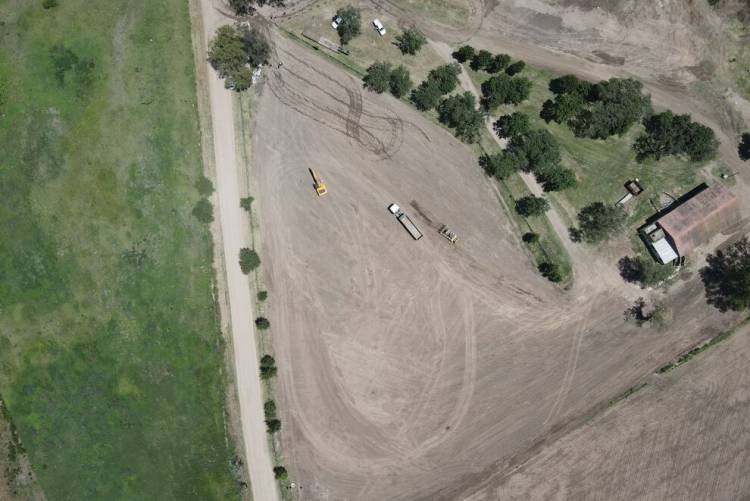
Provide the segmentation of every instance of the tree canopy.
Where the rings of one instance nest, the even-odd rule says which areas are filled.
[[[528,98],[532,84],[528,79],[521,77],[517,77],[513,78],[505,74],[500,74],[490,78],[481,84],[481,89],[483,96],[483,104],[487,109],[492,110],[503,104],[518,104]]]
[[[738,153],[740,158],[745,161],[750,160],[750,133],[744,133],[739,144],[738,149]]]
[[[531,128],[531,124],[528,115],[520,112],[513,112],[512,114],[500,116],[494,123],[494,129],[498,136],[504,138],[511,138],[515,136],[523,135],[529,132]]]
[[[402,53],[412,55],[416,54],[427,41],[426,36],[414,27],[406,29],[401,35],[396,36],[397,44]]]
[[[536,173],[558,166],[561,160],[561,156],[559,144],[552,134],[545,129],[533,130],[523,135],[513,137],[510,142],[509,149],[518,153],[522,153],[527,160],[527,165],[530,170]]]
[[[463,63],[473,58],[475,54],[475,49],[470,46],[466,45],[461,47],[452,53],[453,58],[460,63]]]
[[[468,143],[473,143],[477,141],[479,137],[479,132],[483,124],[483,118],[480,112],[475,109],[475,100],[474,95],[470,92],[463,92],[465,93],[451,96],[443,100],[439,105],[437,109],[440,121],[445,124],[455,129],[455,135],[462,140]]]
[[[440,66],[431,70],[428,75],[428,80],[431,80],[437,83],[442,94],[447,94],[453,91],[458,86],[458,76],[461,72],[461,66],[455,63]]]
[[[724,250],[719,250],[707,257],[707,266],[702,269],[700,273],[704,285],[708,303],[723,311],[733,310],[740,311],[750,309],[750,242],[747,238],[743,239],[731,245]]]
[[[506,69],[511,62],[511,58],[506,54],[496,54],[490,63],[486,65],[485,70],[489,73],[497,73]]]
[[[498,179],[505,179],[514,173],[518,171],[519,168],[512,155],[505,153],[497,153],[495,154],[483,154],[479,160],[480,165],[487,175],[496,177]]]
[[[690,115],[673,115],[671,111],[667,111],[644,119],[645,132],[637,138],[633,146],[637,154],[637,159],[641,161],[651,158],[657,160],[667,155],[686,155],[691,161],[702,161],[714,157],[718,149],[718,142],[715,138],[713,130],[703,125],[691,121]]]
[[[437,82],[431,79],[427,79],[412,91],[410,98],[417,108],[424,111],[434,108],[438,103],[443,94]]]
[[[615,233],[623,229],[626,218],[625,212],[620,208],[616,206],[605,205],[601,202],[595,202],[581,209],[577,217],[580,230],[581,237],[586,241],[590,243],[598,243],[607,239]]]
[[[485,69],[488,65],[492,64],[493,58],[492,53],[486,50],[481,50],[476,52],[472,58],[470,66],[473,70],[477,71]]]
[[[391,94],[399,98],[407,94],[413,85],[409,72],[404,65],[400,65],[391,71],[389,78],[389,85]]]
[[[229,0],[229,4],[236,14],[240,16],[252,14],[255,11],[256,7],[261,7],[265,5],[271,5],[275,7],[285,7],[284,0]]]
[[[342,46],[348,44],[352,39],[360,34],[361,30],[361,13],[359,9],[347,4],[347,6],[340,8],[336,11],[336,15],[341,17],[342,20],[337,29]]]
[[[513,76],[519,73],[524,69],[526,65],[524,61],[520,60],[512,64],[511,64],[505,68],[505,72],[510,76]]]
[[[240,253],[239,263],[243,273],[248,274],[257,268],[261,264],[260,259],[257,253],[253,249],[247,248],[241,248]]]
[[[528,195],[517,200],[515,206],[516,211],[521,215],[526,217],[543,215],[550,207],[549,203],[545,198],[532,195]]]
[[[389,88],[391,75],[391,64],[384,62],[375,62],[366,70],[366,74],[363,79],[365,87],[378,93],[381,93],[385,91]]]
[[[237,26],[227,25],[219,28],[215,36],[209,44],[208,60],[221,77],[225,79],[225,86],[239,91],[246,89],[251,85],[252,72],[247,64],[258,65],[267,62],[269,54],[269,46],[262,33],[255,29],[251,29],[244,26]]]
[[[673,267],[661,265],[656,262],[652,259],[645,259],[639,256],[633,257],[625,256],[618,261],[618,266],[621,276],[625,281],[638,283],[643,287],[654,286],[667,279],[672,273]]]

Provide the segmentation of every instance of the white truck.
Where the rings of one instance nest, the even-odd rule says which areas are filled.
[[[420,231],[408,216],[401,209],[398,205],[394,203],[389,206],[389,211],[394,214],[403,227],[407,230],[414,240],[419,240],[423,235]]]

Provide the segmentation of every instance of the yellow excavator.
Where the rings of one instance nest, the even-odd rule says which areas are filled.
[[[310,169],[311,174],[314,182],[314,186],[318,196],[322,196],[327,194],[327,189],[325,184],[320,178],[314,170]]]

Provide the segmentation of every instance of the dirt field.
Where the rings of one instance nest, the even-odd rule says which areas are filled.
[[[699,358],[665,376],[653,377],[654,384],[543,451],[529,464],[497,488],[484,490],[467,500],[590,499],[612,500],[715,499],[749,499],[750,481],[747,476],[747,466],[750,462],[750,428],[747,423],[750,374],[750,329],[745,329]]]
[[[706,305],[696,276],[672,292],[667,300],[676,318],[668,331],[658,332],[624,323],[622,312],[633,300],[632,291],[592,285],[566,295],[538,276],[510,229],[507,217],[469,151],[448,132],[432,124],[403,102],[362,91],[361,83],[333,65],[277,35],[275,57],[284,65],[270,74],[258,106],[253,162],[257,167],[265,269],[269,292],[268,315],[274,327],[274,344],[279,368],[284,448],[293,478],[300,484],[300,499],[405,500],[457,499],[471,494],[480,482],[530,457],[546,442],[573,428],[590,408],[623,390],[689,345],[714,334],[737,319],[731,315],[720,315]],[[392,201],[402,205],[426,235],[415,243],[386,209]],[[316,168],[329,186],[325,199],[315,196],[308,168]],[[442,223],[452,226],[462,239],[455,248],[436,233]]]

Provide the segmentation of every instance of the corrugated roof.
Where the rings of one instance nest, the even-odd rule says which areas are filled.
[[[660,218],[656,222],[671,238],[678,253],[684,256],[697,246],[709,240],[712,236],[721,231],[737,219],[738,215],[736,208],[738,199],[721,183],[716,183],[702,190]]]
[[[653,248],[657,254],[661,264],[666,264],[671,262],[675,260],[678,256],[672,247],[669,243],[666,238],[661,238],[651,244]]]

